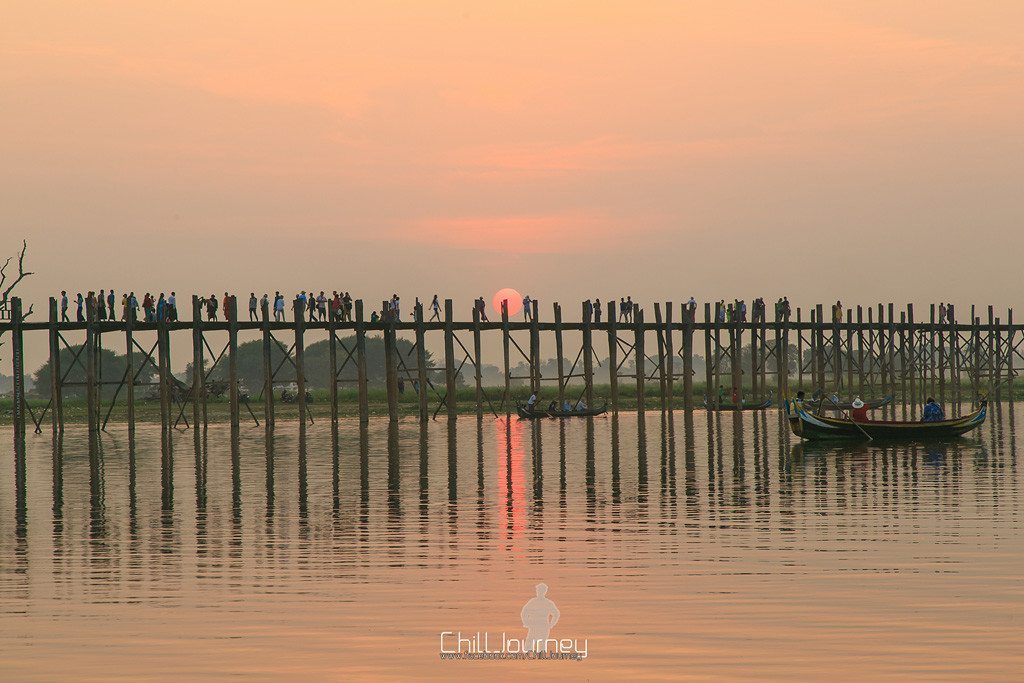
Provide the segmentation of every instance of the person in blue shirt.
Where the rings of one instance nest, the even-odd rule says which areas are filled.
[[[932,422],[944,420],[944,414],[942,408],[935,402],[933,398],[928,397],[924,406],[922,420],[924,422]]]

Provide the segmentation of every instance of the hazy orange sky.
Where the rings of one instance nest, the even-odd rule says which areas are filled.
[[[397,290],[405,298],[453,295],[468,312],[470,299],[509,285],[574,312],[581,298],[631,294],[635,300],[790,295],[797,303],[950,300],[1020,306],[1018,280],[1024,209],[1024,2],[961,2],[427,2],[37,2],[7,3],[0,33],[0,204],[3,208],[1,252],[13,252],[22,236],[30,238],[30,264],[38,273],[21,292],[38,303],[60,288],[208,292],[343,288],[374,302]]]

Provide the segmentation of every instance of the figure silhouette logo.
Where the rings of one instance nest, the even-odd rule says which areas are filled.
[[[528,629],[526,639],[526,651],[547,651],[547,644],[551,629],[555,627],[560,617],[560,613],[554,602],[546,597],[548,589],[547,584],[540,583],[535,586],[536,596],[530,599],[521,610],[521,618],[523,626]]]

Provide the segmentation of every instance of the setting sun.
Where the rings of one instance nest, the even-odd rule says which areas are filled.
[[[492,306],[499,317],[501,313],[501,304],[503,300],[507,300],[508,314],[510,317],[518,313],[522,310],[522,296],[517,290],[510,288],[503,288],[494,294],[492,301]]]

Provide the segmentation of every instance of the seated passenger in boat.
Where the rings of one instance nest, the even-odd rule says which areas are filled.
[[[529,398],[527,402],[527,409],[533,410],[537,401],[537,397],[536,393],[532,393]]]
[[[562,408],[564,412],[569,413],[571,413],[573,410],[571,403],[569,401],[565,401]]]
[[[933,398],[928,397],[924,406],[922,420],[924,422],[930,422],[941,421],[945,419],[942,408],[935,402]]]
[[[851,418],[857,422],[865,422],[869,420],[867,413],[868,409],[864,402],[858,396],[852,403]]]
[[[584,412],[587,410],[587,406],[585,402],[581,399],[577,401],[576,408],[576,412]]]

